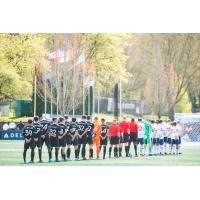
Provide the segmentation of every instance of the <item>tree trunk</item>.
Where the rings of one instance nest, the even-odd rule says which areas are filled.
[[[174,106],[171,106],[168,110],[168,116],[171,121],[174,121]]]

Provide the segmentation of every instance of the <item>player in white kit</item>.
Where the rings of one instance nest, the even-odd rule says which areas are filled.
[[[137,144],[140,145],[140,156],[144,156],[144,140],[145,130],[145,126],[142,120],[143,119],[138,119],[138,137]]]
[[[177,120],[177,124],[178,136],[178,147],[177,151],[179,151],[176,153],[181,154],[181,143],[182,131],[182,127],[179,120],[178,122]]]
[[[163,122],[162,120],[159,120],[157,129],[159,138],[159,153],[160,155],[164,155],[164,130],[163,127],[164,129]]]
[[[173,121],[171,129],[171,133],[172,143],[171,150],[173,154],[177,154],[178,152],[178,146],[179,140],[178,129],[177,124],[178,123],[174,122]]]
[[[156,122],[152,120],[153,132],[152,136],[153,150],[153,155],[158,155],[159,149],[159,136],[157,131],[158,125],[159,124],[155,123]]]

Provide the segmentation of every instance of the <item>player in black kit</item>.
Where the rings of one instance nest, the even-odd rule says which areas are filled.
[[[101,129],[100,144],[100,151],[103,146],[103,159],[105,159],[106,151],[107,142],[108,138],[107,140],[108,136],[108,126],[106,124],[105,119],[101,119]]]
[[[82,122],[81,120],[78,124],[79,141],[78,150],[78,158],[79,156],[80,150],[81,148],[81,144],[82,146],[81,154],[84,161],[85,159],[86,161],[86,152],[87,136],[87,128],[86,117],[84,114],[82,117]]]
[[[89,146],[89,158],[92,159],[93,157],[93,145],[92,134],[94,127],[94,125],[91,121],[91,120],[90,116],[87,116],[87,142]]]
[[[55,149],[55,162],[59,162],[58,158],[59,148],[59,136],[61,129],[59,125],[57,123],[57,118],[53,118],[52,124],[49,127],[50,142],[50,146],[51,150],[50,151],[50,156],[49,156],[50,158],[49,162],[52,162],[52,152],[54,146]]]
[[[39,122],[39,118],[40,117],[36,116],[34,117],[34,121],[33,125],[35,129],[34,136],[34,138],[35,144],[38,148],[39,162],[43,162],[42,159],[42,141],[41,136],[43,131],[43,127],[42,126]]]
[[[61,156],[64,161],[66,161],[66,156],[65,152],[66,144],[66,127],[65,122],[63,117],[60,117],[58,123],[61,129],[59,136],[59,147],[61,147]]]
[[[76,122],[76,118],[72,118],[72,123],[71,121],[69,129],[71,138],[71,143],[74,147],[75,153],[75,160],[79,160],[78,155],[78,127]]]
[[[64,117],[65,121],[66,131],[66,138],[67,150],[66,154],[67,156],[67,160],[70,161],[71,150],[71,146],[72,138],[71,134],[69,130],[70,130],[70,124],[69,120],[68,122],[69,118],[66,114]]]
[[[50,124],[51,123],[44,119],[41,119],[39,123],[40,123],[42,127],[41,140],[41,149],[43,146],[45,142],[45,146],[46,144],[48,151],[49,156],[50,154],[50,140],[48,132],[48,128]]]
[[[26,154],[28,149],[30,148],[31,150],[31,159],[30,163],[33,163],[34,161],[34,152],[35,144],[34,140],[33,135],[35,131],[35,129],[33,125],[33,121],[30,119],[28,121],[28,126],[27,124],[24,128],[23,134],[24,134],[25,141],[24,142],[24,148],[23,155],[24,163],[26,163]]]

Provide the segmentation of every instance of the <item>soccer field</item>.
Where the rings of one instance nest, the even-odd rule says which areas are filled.
[[[107,158],[104,160],[90,160],[82,161],[84,160],[76,161],[73,160],[74,151],[72,149],[72,161],[66,162],[52,163],[48,163],[48,156],[46,146],[44,146],[43,153],[43,159],[44,163],[23,164],[22,152],[23,152],[23,141],[6,141],[0,140],[0,166],[200,166],[200,143],[187,143],[183,144],[182,149],[183,154],[179,155],[154,156],[150,157],[149,156],[133,158],[127,158],[123,157],[118,159],[112,158],[111,159]],[[28,150],[27,155],[27,162],[30,158],[30,150]],[[37,148],[36,150],[35,158],[36,163],[38,159]],[[133,155],[133,147],[131,147],[131,152]],[[53,158],[54,156],[54,150],[53,152]]]

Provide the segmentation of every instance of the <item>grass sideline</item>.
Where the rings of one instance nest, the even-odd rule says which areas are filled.
[[[29,164],[23,164],[22,151],[23,153],[23,141],[12,141],[0,140],[0,166],[200,166],[200,143],[187,143],[183,144],[182,150],[183,154],[179,155],[175,155],[157,156],[149,157],[149,156],[134,158],[136,157],[130,158],[125,158],[125,157],[117,159],[111,158],[110,160],[108,157],[108,146],[107,149],[107,156],[105,160],[88,160],[84,161],[82,160],[78,161],[74,161],[55,163],[48,163],[48,156],[46,147],[44,145],[43,152],[43,161],[46,163],[39,164],[41,163]],[[27,155],[27,161],[31,160],[30,159],[30,150],[28,150]],[[36,148],[35,161],[39,160],[38,159],[38,154]],[[133,146],[131,146],[131,152],[133,155]],[[72,149],[72,160],[74,155],[74,151]],[[54,150],[53,152],[53,159],[54,157]],[[88,154],[88,148],[87,150],[87,156]],[[124,150],[123,153],[124,156]]]

